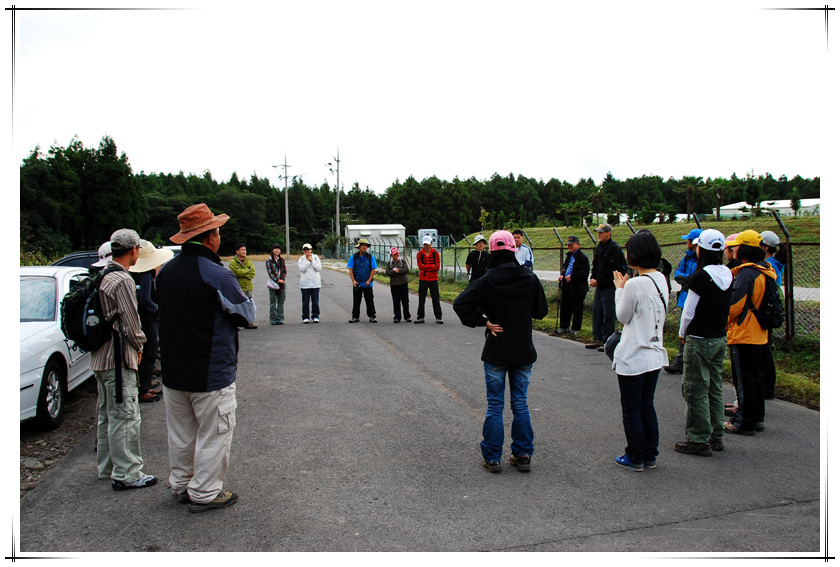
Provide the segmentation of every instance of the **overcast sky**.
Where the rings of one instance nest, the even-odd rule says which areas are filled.
[[[379,193],[408,175],[488,179],[495,172],[572,181],[590,177],[599,183],[609,170],[620,179],[648,174],[718,176],[757,174],[820,176],[824,149],[819,143],[826,110],[825,74],[834,56],[827,54],[824,12],[765,11],[761,7],[814,5],[797,1],[675,3],[671,2],[450,2],[361,2],[185,3],[182,11],[18,11],[14,143],[17,164],[36,147],[66,146],[75,134],[90,148],[108,134],[128,157],[134,171],[197,174],[209,169],[214,179],[266,177],[279,187],[281,170],[271,168],[288,160],[290,175],[302,175],[306,184],[336,183],[325,164],[340,151],[342,185],[349,191],[354,181]],[[170,4],[141,2],[84,3],[85,6],[157,6]],[[39,5],[21,0],[17,8]]]

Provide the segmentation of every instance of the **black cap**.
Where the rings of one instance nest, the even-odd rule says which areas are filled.
[[[567,238],[567,243],[578,243],[579,245],[580,241],[579,238],[576,236],[572,235]]]

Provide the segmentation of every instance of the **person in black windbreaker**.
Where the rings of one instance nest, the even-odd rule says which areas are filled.
[[[582,324],[583,306],[588,289],[589,260],[585,253],[580,249],[580,239],[573,235],[568,237],[567,242],[568,250],[559,281],[561,291],[560,310],[560,334],[568,334],[575,336],[580,332]]]
[[[513,415],[510,463],[521,472],[530,471],[534,435],[527,400],[528,387],[533,364],[538,357],[532,341],[532,319],[542,319],[548,314],[548,307],[542,285],[536,275],[529,269],[519,264],[515,256],[515,243],[511,232],[502,230],[492,234],[489,240],[491,253],[488,271],[483,277],[471,283],[454,301],[453,308],[464,326],[485,328],[485,344],[481,357],[484,362],[488,407],[483,428],[483,440],[480,446],[484,460],[483,464],[490,472],[499,473],[505,435],[503,417],[506,375],[510,383],[511,408]]]
[[[605,341],[615,332],[616,314],[616,307],[615,303],[616,289],[614,283],[613,271],[617,271],[623,275],[626,273],[626,261],[619,245],[611,239],[612,227],[608,224],[601,224],[595,229],[598,236],[599,243],[596,248],[592,265],[592,273],[589,285],[595,288],[592,311],[592,323],[593,341],[585,345],[586,348],[603,351]]]

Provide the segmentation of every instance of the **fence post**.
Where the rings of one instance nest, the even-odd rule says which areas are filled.
[[[692,215],[698,228],[701,230],[703,230],[703,228],[700,222],[699,218],[696,213],[692,213]]]
[[[777,210],[772,210],[772,213],[786,238],[787,252],[787,260],[783,274],[783,280],[785,292],[785,336],[786,340],[790,340],[794,335],[794,319],[795,313],[794,302],[792,249],[790,235]]]
[[[633,226],[629,220],[628,219],[625,223],[630,229],[633,235],[634,233],[634,236],[637,232],[637,231]]]
[[[588,227],[589,226],[584,225],[584,227],[587,233],[595,246],[599,245],[597,240],[592,234]]]

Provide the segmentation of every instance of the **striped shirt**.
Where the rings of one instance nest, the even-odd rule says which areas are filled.
[[[120,270],[107,274],[103,279],[100,286],[100,298],[103,314],[107,320],[111,320],[115,313],[119,314],[113,327],[120,332],[124,366],[134,370],[138,370],[138,353],[144,345],[146,338],[141,329],[136,292],[136,286],[130,274],[117,263],[109,259],[105,269],[114,266],[120,266]],[[112,338],[95,352],[91,354],[90,365],[92,371],[102,371],[115,369]]]

